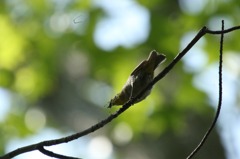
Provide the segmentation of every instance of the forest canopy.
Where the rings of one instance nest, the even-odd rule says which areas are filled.
[[[1,155],[23,146],[46,140],[65,136],[85,129],[105,118],[120,107],[107,108],[108,103],[116,94],[120,92],[129,75],[140,62],[148,57],[149,53],[153,50],[166,55],[167,60],[157,68],[155,73],[159,73],[192,39],[202,27],[206,26],[212,30],[221,30],[221,20],[225,20],[225,29],[239,24],[239,10],[240,2],[236,0],[226,1],[202,0],[193,1],[185,0],[172,1],[162,0],[149,1],[137,0],[66,0],[58,1],[2,0],[0,4],[0,130],[0,151]],[[220,36],[206,35],[190,50],[170,73],[155,85],[150,96],[140,103],[136,104],[112,122],[96,132],[78,140],[52,149],[57,152],[88,159],[127,158],[149,159],[156,158],[185,158],[197,144],[212,121],[217,104],[218,86],[218,70],[219,44]],[[217,127],[204,147],[198,155],[199,158],[210,158],[227,159],[240,158],[239,124],[239,59],[239,30],[225,35],[224,49],[223,74],[223,107]],[[34,155],[41,158],[43,154],[32,152],[15,158],[30,158]],[[231,145],[233,139],[236,143]]]

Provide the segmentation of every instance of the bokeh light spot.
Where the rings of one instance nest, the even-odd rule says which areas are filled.
[[[41,110],[37,109],[30,109],[30,111],[29,109],[25,115],[25,123],[28,129],[34,132],[38,131],[44,127],[46,123],[46,117],[45,115]]]
[[[123,122],[121,123],[119,123],[114,129],[113,133],[113,137],[115,142],[120,145],[124,145],[130,142],[133,136],[133,133],[131,127],[127,124]]]
[[[95,0],[96,5],[101,7],[105,10],[108,15],[107,18],[102,19],[97,25],[96,30],[94,34],[94,40],[98,46],[105,50],[111,50],[119,46],[127,47],[129,48],[141,43],[145,41],[148,37],[150,28],[149,24],[150,18],[149,12],[143,7],[133,1],[123,0],[109,1],[111,0],[105,0],[100,2]]]
[[[112,152],[112,145],[110,141],[106,137],[102,136],[98,136],[98,137],[93,138],[90,142],[88,146],[88,151],[90,158],[97,159],[104,159],[109,158]]]

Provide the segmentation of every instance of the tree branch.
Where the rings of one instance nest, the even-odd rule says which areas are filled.
[[[78,158],[66,156],[59,154],[53,152],[46,149],[42,146],[43,147],[39,147],[38,150],[42,153],[48,156],[61,159],[81,159],[79,158]]]
[[[212,122],[212,123],[209,128],[206,132],[199,144],[191,153],[187,158],[187,159],[191,159],[201,148],[207,139],[214,127],[215,126],[219,116],[221,110],[222,102],[222,70],[223,56],[222,58],[223,52],[223,44],[224,34],[222,31],[220,41],[220,47],[219,64],[219,94],[218,105],[216,113],[213,121]],[[224,30],[224,21],[222,21],[222,30]]]
[[[227,33],[240,29],[240,26],[233,27],[226,30],[218,31],[212,31],[208,29],[208,28],[204,26],[197,34],[194,38],[187,46],[183,51],[179,53],[169,65],[153,79],[154,80],[134,98],[133,98],[122,106],[119,110],[112,114],[110,116],[96,124],[89,128],[81,132],[79,132],[69,136],[53,140],[48,140],[34,144],[19,148],[4,155],[0,157],[0,159],[7,159],[12,158],[21,154],[39,149],[39,147],[50,146],[66,143],[79,138],[95,131],[106,125],[125,111],[139,98],[143,95],[145,91],[146,91],[161,79],[168,73],[193,46],[197,43],[200,38],[206,34],[223,34]]]

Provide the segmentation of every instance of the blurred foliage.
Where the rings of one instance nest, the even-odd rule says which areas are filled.
[[[46,115],[47,123],[46,127],[53,127],[61,131],[79,131],[85,129],[103,119],[111,112],[115,111],[118,107],[108,111],[105,107],[112,96],[120,91],[128,76],[137,64],[142,60],[147,57],[149,52],[154,49],[167,55],[167,61],[156,71],[158,72],[177,55],[180,50],[180,44],[183,36],[189,32],[196,32],[205,25],[213,29],[220,29],[221,17],[226,18],[227,26],[233,26],[239,24],[239,1],[235,0],[229,1],[218,1],[210,0],[200,12],[192,13],[188,12],[182,8],[182,0],[177,1],[157,0],[148,1],[138,0],[137,2],[148,10],[150,17],[150,30],[148,38],[142,43],[131,47],[120,46],[110,50],[105,50],[96,45],[94,38],[94,33],[99,22],[108,16],[104,9],[93,4],[95,2],[88,0],[55,1],[10,0],[1,0],[0,5],[0,84],[1,88],[11,92],[11,107],[6,117],[1,123],[0,145],[5,145],[14,137],[21,137],[36,133],[25,125],[25,115],[29,109],[38,108]],[[184,158],[199,141],[209,124],[213,116],[213,110],[209,107],[207,95],[193,86],[193,79],[199,72],[186,72],[181,61],[170,73],[155,86],[151,95],[144,101],[133,106],[126,112],[114,121],[103,128],[105,135],[112,139],[111,134],[118,123],[125,123],[130,126],[133,133],[132,141],[122,146],[113,141],[115,154],[119,158],[125,158],[133,152],[140,152],[145,154],[146,158]],[[224,158],[223,150],[216,132],[199,155],[200,158]],[[204,48],[208,57],[208,62],[206,66],[216,61],[218,56],[219,36],[206,35]],[[235,33],[226,36],[225,46],[227,50],[235,51],[240,50],[238,43],[239,33]],[[0,153],[5,153],[5,148],[0,146]]]

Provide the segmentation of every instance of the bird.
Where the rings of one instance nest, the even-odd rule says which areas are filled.
[[[164,54],[160,54],[156,51],[154,50],[150,52],[149,57],[145,60],[142,61],[132,72],[128,78],[120,93],[119,93],[114,97],[110,100],[108,107],[109,109],[113,106],[117,106],[122,105],[129,101],[131,99],[135,97],[152,81],[154,77],[154,71],[158,66],[160,64],[166,60],[166,56]],[[142,96],[135,100],[136,101],[132,104],[135,104],[145,99],[151,92],[152,87],[146,91]]]

